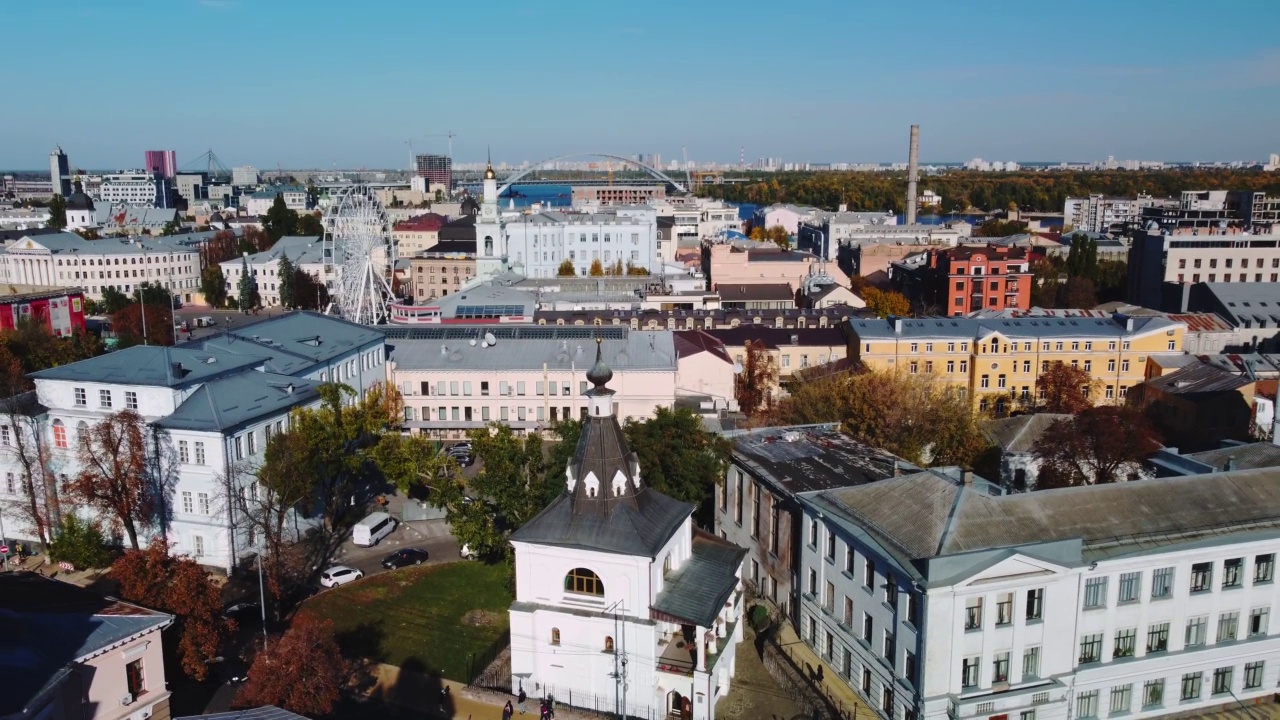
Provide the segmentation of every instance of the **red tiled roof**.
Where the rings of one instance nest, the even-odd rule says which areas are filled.
[[[1190,313],[1188,314],[1171,314],[1167,316],[1170,320],[1185,323],[1189,332],[1232,332],[1232,327],[1219,316],[1213,313]]]
[[[427,213],[427,214],[416,216],[400,223],[395,224],[394,231],[439,231],[448,220],[443,216],[435,213]]]

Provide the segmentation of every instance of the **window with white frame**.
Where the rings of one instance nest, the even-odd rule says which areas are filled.
[[[100,389],[99,394],[100,408],[108,409],[112,408],[112,394],[110,389]]]
[[[197,465],[205,465],[205,452],[204,443],[200,441],[196,441],[192,444],[194,445],[195,463]]]
[[[1188,648],[1197,647],[1205,645],[1207,641],[1207,632],[1208,620],[1207,616],[1201,616],[1188,619],[1185,630],[1185,636],[1184,645]]]
[[[129,410],[138,410],[138,397],[136,391],[125,391],[125,407]]]
[[[1129,712],[1131,703],[1132,684],[1126,684],[1112,687],[1110,694],[1110,698],[1109,711],[1112,715]]]
[[[1274,577],[1275,556],[1274,553],[1255,555],[1254,564],[1254,584],[1270,583]]]
[[[974,688],[978,686],[979,678],[979,671],[981,659],[979,656],[975,656],[962,659],[962,687],[967,688]]]
[[[1084,609],[1093,609],[1106,607],[1107,577],[1098,577],[1088,579],[1085,586],[1083,603]]]
[[[1099,690],[1090,690],[1092,691],[1082,692],[1077,695],[1076,702],[1076,718],[1097,718]]]
[[[180,440],[177,444],[178,445],[179,459],[180,462],[185,464],[189,462],[189,454],[188,441],[184,440]]]
[[[1141,592],[1142,572],[1129,572],[1120,574],[1118,602],[1123,603],[1135,602],[1139,599]]]
[[[194,511],[193,494],[189,491],[184,491],[181,493],[182,505],[182,511],[187,514],[192,514]]]
[[[1152,599],[1159,599],[1171,597],[1175,569],[1172,567],[1158,568],[1153,573],[1151,595]]]
[[[1040,646],[1032,646],[1024,649],[1023,656],[1023,665],[1022,672],[1024,680],[1034,678],[1038,678],[1040,670],[1040,658],[1041,650]]]
[[[1250,637],[1256,637],[1268,635],[1269,616],[1270,607],[1262,607],[1251,610],[1250,614],[1248,631]]]
[[[1233,641],[1237,639],[1239,619],[1239,612],[1233,611],[1221,613],[1219,616],[1216,639],[1218,643]]]
[[[197,496],[199,512],[202,515],[210,515],[210,499],[208,493],[198,493]]]

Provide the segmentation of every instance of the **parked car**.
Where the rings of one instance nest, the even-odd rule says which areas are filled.
[[[460,557],[467,559],[475,559],[477,556],[475,552],[471,550],[470,546],[466,544],[463,544],[460,549]]]
[[[195,318],[195,327],[199,328],[208,327],[212,327],[217,323],[213,316],[202,316]]]
[[[224,617],[230,618],[242,624],[247,620],[261,620],[261,606],[257,597],[252,597],[246,596],[246,597],[227,603],[223,612]]]
[[[384,512],[374,512],[358,523],[353,527],[352,534],[353,544],[364,547],[372,547],[396,529],[396,520],[390,515]]]
[[[363,572],[346,566],[338,565],[329,568],[321,574],[320,583],[323,587],[330,588],[337,587],[359,579],[363,577]]]
[[[448,456],[455,461],[460,467],[468,467],[474,464],[475,460],[474,456],[468,453],[452,453]]]
[[[472,440],[464,440],[452,444],[448,448],[449,451],[452,451],[456,449],[464,448],[469,451],[472,449]]]
[[[424,550],[415,548],[405,548],[396,551],[386,557],[382,562],[382,566],[388,569],[395,569],[409,565],[420,565],[428,559],[428,552]]]

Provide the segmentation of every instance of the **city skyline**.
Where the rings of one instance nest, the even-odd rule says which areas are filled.
[[[410,152],[446,153],[449,131],[457,164],[480,162],[491,147],[494,159],[514,166],[571,152],[644,153],[722,164],[775,156],[787,162],[905,162],[908,125],[920,123],[922,163],[961,162],[969,159],[1088,162],[1107,158],[1176,161],[1264,160],[1280,143],[1268,121],[1280,107],[1280,46],[1259,33],[1240,35],[1240,17],[1261,28],[1280,22],[1280,5],[1238,0],[1241,12],[1202,14],[1192,2],[1078,3],[1070,17],[1097,14],[1115,28],[1141,28],[1137,36],[1119,45],[1111,31],[1080,38],[1055,9],[996,2],[986,12],[957,15],[952,5],[923,0],[906,17],[897,6],[856,8],[825,0],[800,7],[703,2],[691,7],[659,3],[641,14],[597,4],[568,1],[554,10],[500,1],[484,14],[459,6],[350,7],[336,2],[229,0],[145,0],[137,3],[4,6],[0,13],[7,26],[23,29],[7,45],[13,57],[42,57],[41,70],[12,78],[11,96],[41,99],[4,120],[0,168],[40,170],[56,143],[67,151],[74,169],[136,168],[146,148],[175,148],[180,168],[211,147],[227,166],[251,163],[263,168],[408,168]],[[163,103],[86,103],[75,92],[47,92],[51,79],[82,75],[92,50],[112,39],[146,38],[146,46],[114,45],[116,63],[132,52],[172,61],[147,64],[147,87],[173,87]],[[214,38],[233,27],[235,43],[192,47],[192,34]],[[83,51],[48,55],[45,28],[57,28],[60,44]],[[217,64],[217,73],[192,73],[202,61]]]

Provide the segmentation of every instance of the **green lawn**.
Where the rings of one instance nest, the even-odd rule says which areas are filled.
[[[508,610],[513,597],[507,587],[505,566],[471,562],[458,562],[445,565],[407,568],[374,576],[325,592],[308,601],[303,608],[332,620],[343,652],[348,658],[367,658],[420,672],[465,682],[484,668],[476,666],[507,639],[509,626]]]

